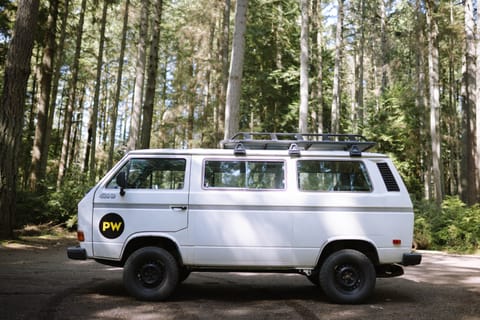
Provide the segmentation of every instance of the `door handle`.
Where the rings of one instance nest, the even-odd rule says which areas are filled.
[[[170,209],[174,211],[183,211],[187,210],[187,206],[170,206]]]

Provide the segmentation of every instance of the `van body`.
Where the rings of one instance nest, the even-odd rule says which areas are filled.
[[[171,294],[177,285],[195,271],[242,271],[295,272],[304,274],[315,284],[321,287],[330,300],[340,303],[360,303],[370,296],[375,286],[375,278],[403,275],[403,266],[420,264],[421,256],[411,251],[414,216],[408,192],[391,160],[383,154],[364,152],[373,145],[364,143],[364,138],[350,135],[314,135],[315,140],[304,144],[306,137],[296,134],[294,139],[279,139],[278,134],[271,134],[272,139],[254,139],[251,134],[244,134],[243,139],[233,139],[224,143],[224,149],[158,149],[131,151],[118,162],[78,204],[78,232],[79,246],[68,248],[68,256],[73,259],[94,259],[98,262],[124,268],[124,285],[130,293],[140,300],[164,300]]]

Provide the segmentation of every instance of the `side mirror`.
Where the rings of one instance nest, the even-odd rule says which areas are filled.
[[[125,189],[127,185],[126,172],[123,171],[119,173],[118,174],[116,177],[116,182],[119,187],[120,185],[120,195],[123,196],[125,195]]]

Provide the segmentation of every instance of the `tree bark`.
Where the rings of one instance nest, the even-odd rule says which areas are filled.
[[[158,61],[161,25],[162,17],[162,7],[163,3],[162,0],[156,0],[155,2],[153,15],[154,19],[152,33],[152,37],[150,47],[147,75],[147,81],[144,105],[143,106],[143,119],[142,123],[141,146],[142,148],[146,149],[150,147],[151,131],[153,118],[153,114],[156,86],[156,80],[158,72]]]
[[[141,114],[145,73],[146,55],[146,42],[148,31],[148,15],[149,1],[146,0],[141,2],[141,10],[139,18],[140,29],[139,32],[139,41],[137,47],[135,82],[134,97],[132,113],[129,134],[129,138],[127,148],[129,150],[135,150],[139,144],[139,136],[141,123]]]
[[[440,119],[440,100],[439,77],[438,28],[437,22],[434,17],[437,10],[437,5],[435,4],[435,0],[427,1],[427,10],[428,40],[428,61],[430,97],[430,133],[431,141],[432,163],[432,169],[435,197],[435,201],[439,207],[443,199],[443,183],[441,165],[441,142],[439,129]]]
[[[323,29],[322,2],[323,1],[319,0],[314,1],[313,12],[312,18],[315,31],[315,43],[314,50],[316,59],[315,63],[317,71],[317,77],[312,89],[313,91],[314,100],[316,105],[313,112],[315,121],[316,129],[315,131],[318,133],[323,133],[323,55]]]
[[[308,26],[309,22],[308,7],[308,0],[300,0],[301,20],[300,50],[300,97],[299,120],[299,133],[308,133],[308,97],[309,93],[308,78],[309,54],[308,35],[309,37]]]
[[[339,133],[340,129],[340,119],[341,97],[340,75],[341,61],[343,42],[343,30],[344,0],[338,0],[337,19],[336,27],[335,48],[335,55],[334,60],[335,60],[333,80],[333,95],[332,99],[331,120],[331,129],[332,133]]]
[[[466,0],[464,8],[465,14],[465,45],[466,43],[463,71],[463,79],[462,88],[463,102],[462,106],[463,110],[463,142],[462,189],[462,200],[469,205],[473,205],[477,200],[476,174],[477,170],[475,160],[476,141],[475,137],[476,133],[475,96],[476,91],[475,66],[475,37],[474,30],[475,26],[474,17],[474,9],[472,0]]]
[[[236,6],[235,23],[229,75],[229,79],[227,89],[225,112],[225,126],[224,139],[227,139],[233,136],[239,129],[240,104],[243,67],[245,44],[245,37],[247,13],[248,0],[237,0]]]
[[[128,25],[128,20],[130,0],[125,0],[125,4],[124,17],[122,31],[122,36],[118,66],[115,95],[114,100],[114,104],[111,111],[111,120],[109,148],[107,164],[107,169],[110,169],[113,165],[113,159],[115,142],[116,126],[117,119],[118,115],[118,109],[120,98],[122,79],[125,49],[126,45],[126,37]]]
[[[47,31],[45,37],[45,45],[42,61],[40,68],[40,75],[39,80],[40,86],[38,98],[37,122],[32,153],[30,176],[29,182],[31,191],[35,192],[40,190],[46,175],[46,167],[42,167],[42,163],[47,163],[41,158],[48,157],[48,146],[45,146],[47,139],[50,99],[52,86],[53,66],[56,50],[56,44],[55,40],[58,11],[58,0],[50,0],[49,14],[47,24]]]
[[[16,15],[16,19],[14,27],[14,34],[8,50],[5,66],[4,81],[0,104],[0,148],[0,203],[0,239],[12,238],[15,218],[18,157],[21,141],[27,83],[30,72],[30,63],[35,35],[32,31],[36,28],[39,8],[39,0],[19,0]]]
[[[69,83],[69,93],[67,107],[64,118],[64,129],[62,147],[57,180],[57,191],[61,187],[66,170],[71,130],[73,112],[76,101],[76,94],[77,88],[79,63],[82,43],[84,18],[86,7],[86,0],[82,0],[79,20],[77,28],[75,53],[73,61],[72,72],[72,76]]]
[[[97,126],[100,95],[103,60],[105,39],[106,19],[108,8],[108,1],[104,1],[103,5],[101,22],[100,39],[97,58],[96,75],[95,87],[94,96],[93,107],[91,117],[91,141],[90,152],[89,175],[89,179],[92,184],[96,179],[96,163],[95,159],[96,155]]]
[[[215,118],[216,124],[216,143],[224,135],[225,125],[226,95],[228,87],[229,71],[229,60],[228,56],[229,50],[230,19],[231,1],[229,0],[225,0],[223,11],[222,27],[221,44],[221,51],[222,73],[221,71],[222,80],[220,88],[219,99],[220,100],[217,106],[217,110]]]

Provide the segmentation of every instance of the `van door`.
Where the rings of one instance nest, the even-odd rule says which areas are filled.
[[[167,156],[144,157],[138,156],[129,158],[119,170],[95,192],[92,224],[93,246],[94,256],[101,257],[119,259],[125,241],[134,234],[160,232],[178,232],[188,227],[188,201],[190,156]],[[117,178],[120,174],[125,178],[125,188],[121,188],[117,183]]]
[[[190,196],[191,209],[189,229],[194,246],[194,264],[205,266],[290,266],[297,265],[298,260],[292,247],[292,230],[293,216],[287,207],[289,200],[286,191],[285,159],[279,159],[273,160],[236,158],[230,159],[208,159],[195,158],[195,167],[200,168],[203,164],[203,180],[200,188],[193,184]]]

